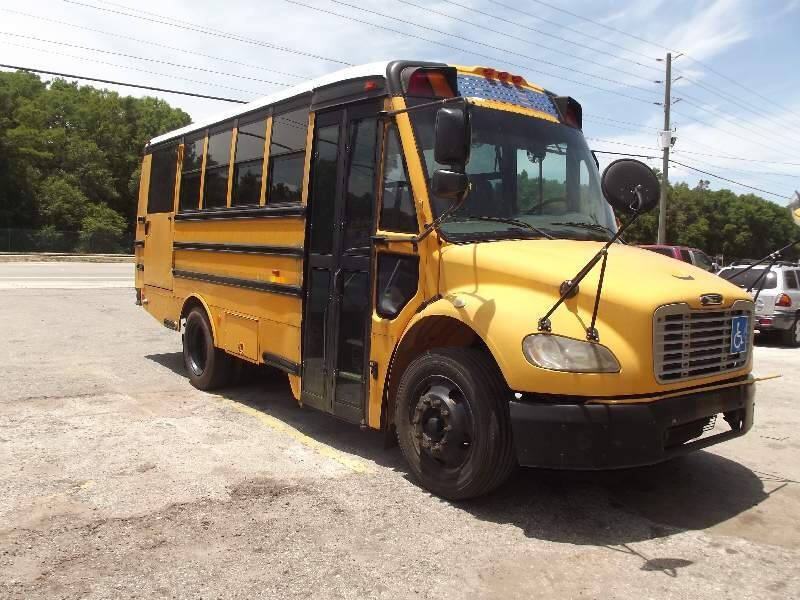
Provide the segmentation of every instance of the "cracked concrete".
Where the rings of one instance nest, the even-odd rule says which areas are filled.
[[[800,409],[796,404],[800,380],[800,353],[762,341],[756,349],[756,372],[785,374],[759,385],[755,428],[746,437],[652,468],[605,473],[517,470],[510,482],[487,498],[456,504],[430,496],[410,479],[397,449],[383,450],[382,437],[295,405],[284,382],[258,378],[212,395],[191,389],[182,372],[179,335],[165,329],[134,305],[131,289],[0,291],[1,357],[0,405],[0,598],[471,598],[783,598],[800,596],[800,529],[796,519],[800,505]]]

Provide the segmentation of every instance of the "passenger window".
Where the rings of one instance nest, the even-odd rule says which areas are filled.
[[[679,249],[681,260],[685,262],[691,263],[691,257],[688,250],[684,249]]]
[[[201,172],[203,159],[203,152],[205,140],[205,132],[191,137],[187,137],[184,143],[184,150],[180,190],[179,210],[196,210],[199,206]]]
[[[376,311],[379,316],[390,319],[395,318],[416,294],[419,276],[419,257],[381,253],[378,256],[376,307]]]
[[[415,207],[401,146],[396,126],[392,125],[387,129],[382,188],[382,203],[380,215],[380,229],[390,231],[409,233],[417,233],[419,229]]]
[[[275,116],[273,116],[269,163],[269,184],[268,203],[300,203],[305,157],[305,146],[307,131],[309,110],[305,108]]]
[[[697,266],[707,271],[712,271],[713,267],[712,263],[708,257],[704,253],[700,252],[693,252],[694,257],[696,266]]]
[[[203,200],[203,208],[216,208],[225,207],[227,203],[228,180],[232,135],[232,124],[221,131],[209,134],[205,173]]]
[[[261,191],[263,163],[263,157],[265,149],[266,119],[262,117],[258,120],[251,123],[239,125],[236,144],[233,180],[233,189],[231,201],[231,206],[255,205],[259,204]]]
[[[174,195],[177,165],[178,145],[172,145],[152,152],[151,159],[151,166],[149,183],[147,212],[148,214],[172,212],[174,208]]]
[[[790,271],[786,270],[784,274],[785,280],[785,285],[787,289],[798,289],[798,282],[795,271]]]

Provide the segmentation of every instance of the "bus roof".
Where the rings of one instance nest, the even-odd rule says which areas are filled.
[[[150,145],[155,145],[194,132],[247,113],[267,107],[331,84],[352,79],[375,76],[386,77],[387,68],[391,61],[382,61],[347,68],[313,79],[298,84],[260,98],[246,104],[240,105],[202,121],[190,124],[184,127],[156,137],[150,141]]]

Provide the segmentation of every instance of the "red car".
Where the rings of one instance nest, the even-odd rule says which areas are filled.
[[[718,269],[717,265],[713,262],[707,254],[698,249],[681,246],[659,245],[643,245],[638,246],[694,265],[705,270],[713,273]]]

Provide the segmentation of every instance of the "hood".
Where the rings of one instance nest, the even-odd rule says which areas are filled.
[[[524,391],[536,390],[549,393],[576,393],[575,389],[593,378],[609,388],[601,395],[634,394],[687,386],[686,382],[669,385],[658,384],[653,373],[653,319],[655,309],[666,304],[686,303],[692,308],[712,311],[730,307],[737,300],[753,300],[746,292],[713,274],[692,265],[647,250],[615,243],[609,251],[596,325],[601,343],[613,351],[621,365],[621,373],[581,375],[538,371],[538,383],[531,381],[531,368],[522,355],[521,344],[525,336],[538,331],[538,322],[560,297],[559,285],[574,276],[604,245],[600,242],[565,240],[510,240],[446,246],[440,250],[439,295],[456,307],[460,319],[472,327],[487,343],[512,388]],[[558,307],[550,318],[553,334],[584,340],[591,321],[602,261],[580,283],[578,294]],[[709,306],[702,305],[701,297],[707,294],[722,295],[722,303]],[[728,372],[708,379],[723,379],[732,375]],[[688,385],[696,385],[705,381],[692,380]],[[545,379],[551,389],[541,389]]]
[[[573,277],[604,245],[600,242],[565,240],[518,240],[446,246],[441,253],[441,295],[456,289],[477,292],[482,285],[516,286],[542,295],[542,305],[529,308],[546,311],[559,296],[558,289],[562,282]],[[752,299],[745,291],[713,274],[687,263],[633,246],[615,244],[609,248],[601,304],[624,305],[653,309],[666,303],[686,302],[694,308],[702,308],[701,295],[711,293],[723,294],[723,307],[729,306],[736,299]],[[593,305],[601,264],[599,262],[580,285],[579,297],[590,297]]]

